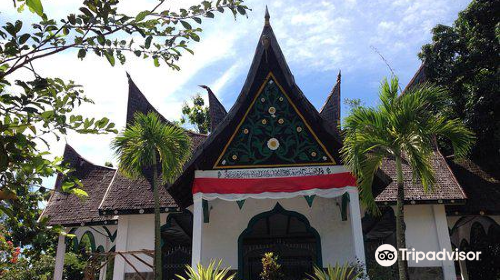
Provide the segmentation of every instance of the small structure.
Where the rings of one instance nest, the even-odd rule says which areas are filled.
[[[238,273],[239,279],[256,280],[261,270],[260,260],[264,252],[274,251],[279,257],[287,280],[301,279],[316,266],[322,267],[339,262],[370,264],[375,249],[380,244],[394,242],[394,217],[392,208],[396,200],[395,168],[393,159],[386,159],[374,182],[374,194],[385,215],[371,218],[360,205],[355,180],[342,164],[338,153],[343,144],[339,134],[340,112],[340,74],[322,109],[318,112],[297,86],[272,29],[269,15],[266,10],[265,22],[246,81],[236,102],[228,113],[208,87],[212,134],[204,135],[188,132],[193,142],[193,154],[182,175],[171,185],[161,189],[162,244],[164,279],[171,279],[182,271],[185,264],[207,263],[213,259],[220,259]],[[95,165],[87,161],[67,145],[63,159],[71,164],[90,197],[85,201],[57,192],[53,194],[43,215],[51,217],[51,224],[63,225],[79,239],[85,234],[92,234],[96,247],[115,255],[154,249],[153,202],[152,190],[146,180],[130,180],[116,170]],[[446,216],[456,208],[455,215],[461,215],[467,197],[442,155],[436,149],[433,165],[438,176],[436,191],[425,194],[421,185],[413,183],[410,168],[405,164],[407,242],[409,247],[424,251],[452,250],[448,228],[465,220]],[[116,256],[113,265],[113,280],[153,279],[151,265],[135,258],[129,259]],[[450,261],[409,262],[412,279],[455,279],[455,265]],[[135,112],[156,112],[129,76],[128,124]],[[54,280],[61,280],[64,251],[71,249],[62,235],[59,240]],[[99,280],[112,271],[108,263],[102,266]],[[452,234],[453,239],[461,239],[461,230],[456,229]]]

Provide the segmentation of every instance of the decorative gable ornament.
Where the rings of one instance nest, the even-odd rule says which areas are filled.
[[[215,169],[234,168],[282,167],[291,166],[324,165],[335,165],[335,161],[318,138],[290,98],[277,81],[273,74],[270,72],[252,101],[246,112],[214,166]]]

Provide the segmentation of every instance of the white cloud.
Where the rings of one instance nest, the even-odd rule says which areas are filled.
[[[269,4],[272,26],[284,53],[295,75],[334,71],[342,69],[344,75],[356,77],[385,67],[378,56],[370,49],[370,45],[377,47],[399,72],[416,62],[415,55],[422,44],[430,40],[430,29],[439,22],[451,23],[457,12],[465,7],[467,0],[454,1],[438,0],[411,1],[407,0],[347,1],[274,1],[255,0],[246,2],[252,9],[248,19],[241,17],[235,22],[230,13],[218,14],[214,20],[204,20],[201,42],[192,45],[195,55],[186,54],[179,63],[182,69],[179,73],[164,66],[156,69],[151,62],[129,57],[126,66],[111,67],[104,59],[90,55],[83,61],[78,61],[74,52],[68,52],[36,63],[44,75],[55,75],[68,79],[72,79],[84,86],[87,95],[95,101],[95,105],[85,105],[78,111],[90,116],[107,116],[120,127],[124,126],[128,84],[124,71],[129,72],[136,83],[153,105],[169,119],[179,119],[182,102],[192,95],[198,84],[203,83],[210,85],[221,101],[227,95],[233,96],[239,92],[241,85],[236,88],[228,87],[235,78],[246,74],[262,29],[265,4]],[[70,134],[66,139],[89,159],[101,164],[113,157],[108,145],[112,135],[91,136]],[[43,1],[47,12],[55,16],[62,16],[75,10],[82,1],[74,0],[59,1]],[[120,10],[134,14],[157,3],[157,0],[128,0],[120,2]],[[12,1],[1,1],[0,9],[7,18],[20,17],[24,20],[37,19],[29,11],[19,15],[13,11]],[[166,1],[174,9],[200,2],[200,0]],[[54,153],[61,154],[63,143],[54,145]]]

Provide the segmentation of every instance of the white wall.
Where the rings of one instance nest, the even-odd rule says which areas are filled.
[[[268,200],[247,199],[242,209],[238,208],[237,203],[219,200],[210,201],[210,223],[203,223],[202,242],[202,263],[206,264],[212,259],[222,259],[223,266],[238,269],[238,239],[241,233],[246,229],[251,218],[261,213],[272,210],[278,201],[285,210],[295,211],[305,216],[309,221],[312,227],[316,229],[321,237],[323,266],[355,260],[350,221],[341,221],[340,209],[338,205],[339,199],[328,199],[319,197],[315,198],[312,208],[308,206],[306,201],[302,196],[290,199]]]
[[[442,250],[451,251],[451,245],[448,230],[448,225],[444,205],[410,205],[405,207],[406,237],[407,246],[409,250],[414,248],[416,251],[431,252],[429,251],[437,252]],[[452,262],[435,260],[436,261],[425,260],[417,262],[410,260],[409,267],[443,267],[444,274],[449,274],[446,279],[449,279],[450,275],[454,275],[454,268]]]
[[[142,214],[138,215],[128,215],[128,221],[127,238],[126,251],[137,251],[145,249],[148,250],[154,250],[154,214]],[[140,272],[152,272],[152,269],[129,255],[127,258]],[[139,257],[151,264],[153,264],[153,259],[143,254],[138,254]],[[161,217],[161,225],[165,225],[168,214],[162,212]],[[125,272],[128,273],[135,272],[131,265],[125,264]]]

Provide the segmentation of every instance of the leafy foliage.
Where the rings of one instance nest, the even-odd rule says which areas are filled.
[[[190,106],[186,101],[182,108],[182,112],[183,116],[180,121],[180,124],[184,124],[189,123],[195,126],[198,133],[207,134],[210,130],[210,120],[209,107],[205,105],[203,98],[198,94],[191,98],[192,104],[194,105]]]
[[[452,26],[438,25],[432,29],[433,36],[432,43],[424,45],[419,55],[420,59],[425,63],[425,74],[430,81],[446,88],[451,98],[450,106],[445,111],[448,118],[458,118],[474,131],[477,136],[477,144],[474,149],[474,154],[479,157],[487,157],[496,158],[500,157],[500,98],[500,56],[500,0],[474,0],[469,5],[467,9],[459,13],[458,18]],[[444,146],[451,152],[448,146]]]
[[[281,271],[281,266],[278,262],[279,257],[277,255],[275,256],[273,252],[267,252],[269,253],[265,253],[261,261],[262,263],[263,269],[261,273],[260,274],[261,279],[264,280],[278,280],[282,279],[284,275]]]
[[[125,174],[132,178],[139,178],[143,176],[151,181],[151,172],[146,168],[150,168],[157,163],[161,167],[161,175],[165,181],[170,182],[176,178],[182,170],[183,163],[186,162],[190,154],[190,140],[183,129],[163,122],[156,113],[151,112],[146,115],[139,112],[134,115],[134,123],[128,127],[123,131],[113,140],[111,145],[118,157],[118,168]]]
[[[230,10],[233,16],[246,15],[247,8],[240,0],[203,1],[199,4],[177,10],[166,8],[165,0],[158,1],[155,6],[126,14],[118,13],[117,8],[119,0],[84,0],[78,10],[71,12],[62,18],[54,18],[44,9],[42,0],[13,0],[14,7],[20,13],[29,11],[34,14],[29,23],[14,19],[5,18],[0,23],[0,218],[6,226],[6,236],[16,245],[22,244],[22,252],[33,260],[44,251],[49,255],[53,253],[54,233],[61,230],[58,226],[51,229],[46,228],[46,219],[38,220],[41,213],[38,205],[50,196],[42,185],[43,179],[58,174],[63,178],[62,191],[84,197],[88,195],[82,190],[80,181],[70,176],[72,170],[58,157],[52,158],[49,144],[53,139],[58,140],[71,132],[86,134],[116,133],[115,127],[108,118],[85,117],[73,112],[80,105],[93,102],[85,96],[81,87],[73,81],[66,81],[58,77],[47,77],[37,71],[36,63],[65,51],[74,52],[76,57],[83,59],[91,53],[105,59],[112,65],[126,63],[127,53],[152,61],[157,68],[161,63],[178,70],[176,62],[186,51],[190,53],[189,44],[200,40],[202,19],[213,18],[215,14]]]
[[[325,271],[321,268],[314,266],[314,275],[309,275],[308,280],[351,280],[358,279],[358,277],[361,277],[362,273],[357,273],[355,268],[348,265],[350,264],[345,264],[341,266],[337,263],[333,268],[330,264]]]
[[[436,137],[442,137],[450,141],[457,157],[463,157],[469,152],[473,144],[474,136],[459,119],[449,119],[440,113],[447,102],[445,89],[428,84],[419,85],[408,89],[403,95],[398,95],[398,78],[393,78],[390,83],[386,80],[382,83],[379,96],[381,104],[375,108],[358,107],[352,109],[351,113],[344,121],[344,145],[341,150],[344,163],[357,178],[360,192],[360,197],[370,212],[379,213],[373,197],[372,186],[375,174],[382,164],[385,157],[395,160],[397,180],[396,231],[397,248],[406,248],[404,212],[404,193],[405,189],[402,166],[403,161],[407,162],[412,171],[413,181],[421,183],[426,192],[433,188],[436,179],[432,165]],[[399,276],[401,280],[409,280],[407,261],[400,258],[398,262]]]
[[[226,268],[222,269],[220,268],[222,260],[217,263],[215,261],[211,261],[207,268],[200,264],[197,264],[197,272],[191,266],[187,265],[186,268],[186,272],[187,278],[180,275],[176,275],[178,279],[183,280],[189,280],[187,279],[194,280],[231,280],[235,279],[235,274],[230,274],[229,271],[230,268]]]
[[[52,279],[52,275],[54,270],[55,260],[53,256],[46,254],[41,254],[34,262],[29,258],[21,257],[18,262],[14,265],[10,265],[8,270],[5,271],[1,276],[2,279],[17,280],[24,280],[28,279],[33,280],[48,280]]]
[[[446,138],[451,142],[457,157],[464,157],[470,150],[475,136],[457,119],[448,119],[445,115],[433,112],[433,108],[438,110],[447,104],[446,93],[443,88],[427,84],[414,87],[402,95],[398,95],[398,78],[393,78],[390,84],[386,79],[382,83],[379,96],[381,104],[375,108],[359,107],[353,108],[350,115],[344,119],[344,145],[341,151],[345,163],[358,179],[358,184],[363,202],[372,210],[377,211],[372,192],[372,184],[375,173],[381,165],[384,158],[390,158],[408,161],[413,173],[413,179],[421,182],[426,192],[434,187],[435,179],[434,171],[431,165],[431,158],[433,154],[434,139],[437,135]]]

